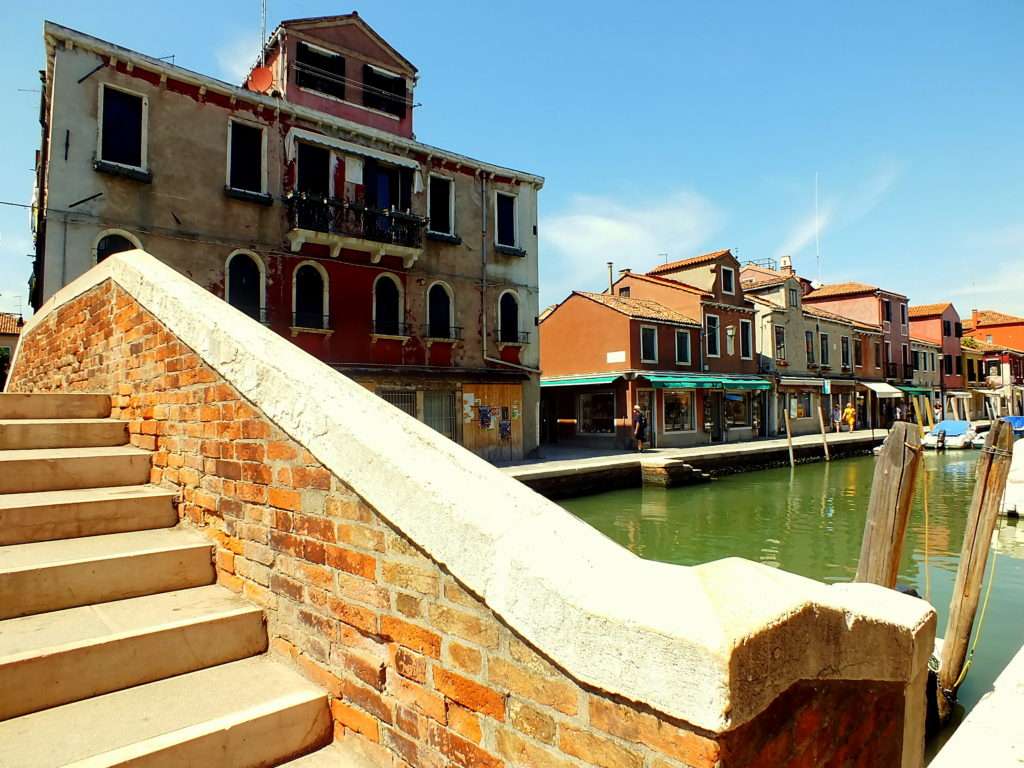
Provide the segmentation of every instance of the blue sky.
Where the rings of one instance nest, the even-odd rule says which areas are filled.
[[[800,271],[815,278],[814,177],[819,174],[821,277],[826,281],[858,279],[907,293],[913,304],[952,299],[964,315],[977,306],[1024,314],[1024,2],[682,3],[523,2],[507,4],[392,1],[354,8],[421,70],[415,131],[423,141],[547,177],[540,201],[542,303],[558,302],[571,288],[598,289],[605,283],[606,261],[635,269],[713,249],[732,246],[741,260],[792,254]],[[232,80],[247,66],[258,37],[258,0],[172,3],[65,0],[21,3],[6,9],[0,80],[7,116],[0,130],[4,153],[0,201],[29,202],[34,153],[38,145],[38,93],[37,71],[43,66],[42,22],[45,17],[155,56],[174,54],[179,65]],[[27,211],[0,206],[0,309],[16,309],[29,272],[31,243]],[[353,7],[320,0],[269,0],[270,27],[282,19],[349,11]]]

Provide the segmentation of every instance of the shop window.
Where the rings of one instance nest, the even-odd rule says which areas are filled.
[[[400,118],[405,118],[408,106],[407,86],[405,78],[400,75],[364,63],[363,70],[363,106],[385,112]]]
[[[431,176],[429,186],[429,231],[449,235],[454,234],[453,224],[454,220],[454,189],[452,180],[443,177]]]
[[[517,226],[517,196],[498,192],[495,197],[496,219],[496,241],[498,245],[514,248],[518,247]]]
[[[645,326],[640,328],[641,358],[642,362],[656,363],[658,361],[657,346],[657,329],[653,327]]]
[[[100,90],[100,107],[101,111],[100,134],[100,160],[106,162],[138,169],[146,169],[146,143],[148,103],[146,98],[140,95],[129,93],[104,84]]]
[[[706,317],[705,325],[706,345],[706,352],[709,357],[720,357],[720,321],[718,316],[708,314]]]
[[[261,127],[251,125],[232,119],[229,123],[229,163],[228,184],[231,189],[251,192],[259,194],[265,191],[263,167],[264,132]]]
[[[296,48],[295,77],[297,86],[345,100],[345,58],[339,54],[302,42],[298,42]]]
[[[294,273],[293,298],[293,327],[311,329],[326,329],[330,327],[327,312],[327,285],[326,276],[322,271],[322,267],[313,263],[306,263],[299,266]]]
[[[781,361],[786,361],[786,351],[785,326],[778,326],[774,326],[774,337],[775,359]]]
[[[791,396],[791,418],[811,418],[811,406],[812,398],[810,392],[801,392]]]
[[[750,426],[750,393],[733,393],[727,392],[724,397],[725,422],[730,427]]]
[[[392,336],[405,335],[405,328],[402,320],[404,312],[402,305],[402,299],[401,290],[397,280],[394,276],[385,273],[378,276],[374,284],[374,325],[373,330],[375,334]]]
[[[678,432],[689,432],[695,429],[694,391],[664,390],[664,429],[665,433]]]
[[[611,392],[597,392],[579,394],[579,403],[578,432],[582,434],[606,434],[613,435],[615,431],[615,394]]]
[[[675,353],[676,363],[688,365],[691,363],[690,335],[688,330],[677,330],[675,333]]]

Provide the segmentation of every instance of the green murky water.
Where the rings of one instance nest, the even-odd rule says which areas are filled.
[[[765,470],[723,477],[710,484],[669,490],[650,488],[617,491],[560,502],[567,509],[641,557],[688,566],[728,556],[739,556],[826,582],[851,581],[856,571],[875,461],[869,456],[781,469]],[[973,489],[977,450],[925,454],[928,488],[927,532],[921,488],[917,495],[900,568],[900,583],[914,586],[922,596],[928,595],[939,615],[938,634],[943,635],[964,532],[964,521]],[[973,664],[960,692],[961,715],[978,701],[1024,642],[1024,520],[999,519],[995,559],[989,556],[989,577],[995,561],[995,581]]]

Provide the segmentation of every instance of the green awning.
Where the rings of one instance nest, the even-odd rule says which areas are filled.
[[[907,394],[914,395],[925,395],[929,396],[933,394],[934,390],[926,387],[906,386],[897,386],[897,388]]]
[[[597,384],[606,384],[611,383],[622,377],[620,374],[611,374],[607,375],[597,375],[574,377],[555,379],[546,379],[542,378],[540,384],[542,388],[552,387],[573,386],[581,386]]]
[[[640,374],[645,378],[656,388],[677,389],[760,390],[767,390],[771,388],[771,383],[763,379],[743,378],[733,378],[718,376],[710,376],[659,374]]]
[[[772,387],[771,383],[763,379],[755,379],[751,378],[743,379],[726,379],[721,379],[721,385],[723,389],[730,390],[746,390],[750,391],[761,390],[770,390]]]

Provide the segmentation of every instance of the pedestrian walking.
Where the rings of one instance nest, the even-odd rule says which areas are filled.
[[[842,417],[842,413],[838,403],[833,406],[832,415],[833,428],[836,433],[841,432]]]
[[[847,423],[849,432],[854,431],[856,420],[856,412],[852,402],[848,402],[843,413],[843,420]]]
[[[633,412],[633,434],[637,452],[643,452],[648,425],[647,419],[639,405],[634,405]]]

